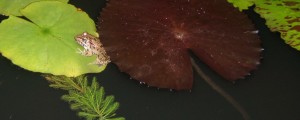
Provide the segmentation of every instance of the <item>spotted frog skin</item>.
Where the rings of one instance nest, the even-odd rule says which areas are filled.
[[[97,55],[97,58],[95,62],[91,64],[96,64],[100,66],[107,65],[110,61],[111,63],[110,58],[106,53],[105,49],[104,49],[102,44],[98,38],[86,32],[85,32],[81,34],[80,34],[75,37],[76,42],[82,46],[83,46],[84,50],[79,49],[79,53],[82,55],[87,56]]]

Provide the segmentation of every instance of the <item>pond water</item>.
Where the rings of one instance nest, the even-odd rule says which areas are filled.
[[[199,60],[196,61],[203,70],[219,85],[235,98],[247,111],[253,120],[299,120],[300,118],[300,59],[300,52],[288,46],[280,38],[279,33],[272,33],[264,24],[264,20],[251,10],[246,12],[254,22],[259,31],[259,35],[262,41],[262,45],[265,49],[262,54],[263,58],[259,67],[249,76],[246,79],[238,81],[234,84],[224,80],[205,65]],[[194,85],[192,91],[171,92],[165,89],[149,88],[145,85],[141,85],[136,81],[131,79],[127,74],[120,72],[115,64],[109,64],[107,68],[104,72],[97,74],[87,74],[91,77],[97,77],[100,84],[104,87],[107,94],[114,95],[121,106],[117,113],[119,116],[123,116],[129,120],[198,120],[202,119],[207,120],[222,120],[226,119],[235,120],[241,120],[242,118],[239,112],[221,96],[216,92],[196,74],[194,74]],[[0,55],[0,120],[79,120],[74,111],[70,110],[68,103],[64,102],[59,98],[67,92],[48,87],[48,82],[42,77],[40,73],[36,73],[25,70],[11,63],[11,61]],[[103,6],[105,6],[104,2],[100,0],[96,1],[84,1],[74,0],[70,2],[85,11],[96,21],[99,12]]]

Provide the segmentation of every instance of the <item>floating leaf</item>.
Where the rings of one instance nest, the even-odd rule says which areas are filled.
[[[240,9],[247,9],[247,3],[254,3],[256,7],[255,6],[255,11],[259,14],[260,14],[262,18],[266,19],[266,24],[271,30],[272,31],[277,31],[281,33],[281,38],[285,40],[285,42],[294,48],[298,50],[300,50],[300,1],[298,0],[227,0],[230,2],[234,4],[234,6],[239,8]]]
[[[86,57],[76,53],[77,49],[81,47],[75,41],[73,37],[86,31],[93,35],[97,36],[96,29],[93,21],[88,16],[86,13],[77,10],[74,6],[60,2],[54,1],[44,1],[42,2],[36,2],[31,4],[20,12],[31,21],[13,16],[11,16],[0,24],[0,52],[6,57],[12,60],[12,62],[26,69],[33,71],[47,73],[51,73],[55,75],[77,76],[81,74],[102,71],[105,67],[100,68],[96,65],[88,64],[94,62],[97,56],[90,57]]]
[[[204,62],[223,77],[229,80],[235,80],[243,77],[256,67],[259,62],[261,49],[257,33],[253,25],[246,15],[240,12],[231,5],[225,0],[212,1],[196,0],[125,0],[115,0],[109,2],[107,6],[101,13],[99,24],[99,29],[100,37],[105,48],[112,61],[117,64],[121,71],[128,73],[131,77],[146,83],[150,86],[154,86],[162,88],[179,89],[191,89],[193,81],[192,68],[188,51],[189,49]]]
[[[295,48],[300,51],[300,1],[298,0],[265,0],[261,1],[257,1],[255,11],[261,15],[261,17],[266,19],[266,25],[273,31],[277,31],[281,33],[281,37],[285,40],[285,42],[294,48]]]
[[[255,0],[226,0],[229,2],[233,4],[233,6],[239,8],[240,11],[248,9],[249,7],[253,5]]]
[[[31,3],[39,1],[60,1],[66,3],[69,1],[67,0],[0,0],[0,14],[7,15],[22,16],[22,14],[20,12],[21,8],[22,9]]]

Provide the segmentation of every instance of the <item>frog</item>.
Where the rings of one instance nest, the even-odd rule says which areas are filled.
[[[89,64],[96,64],[100,66],[102,66],[106,65],[111,62],[110,58],[107,54],[104,48],[102,43],[101,43],[99,38],[92,35],[86,32],[82,32],[84,33],[75,36],[75,41],[84,48],[82,51],[79,47],[77,53],[78,53],[84,56],[89,56],[96,55],[96,61],[95,61],[92,63]]]

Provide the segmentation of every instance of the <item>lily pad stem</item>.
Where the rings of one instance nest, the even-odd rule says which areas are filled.
[[[212,88],[213,89],[225,98],[229,103],[233,105],[233,107],[237,109],[241,114],[243,116],[244,120],[250,120],[250,117],[244,108],[230,95],[225,91],[218,85],[209,77],[205,74],[195,62],[193,58],[190,58],[191,60],[192,65],[196,71],[204,80],[204,81],[208,83]]]

